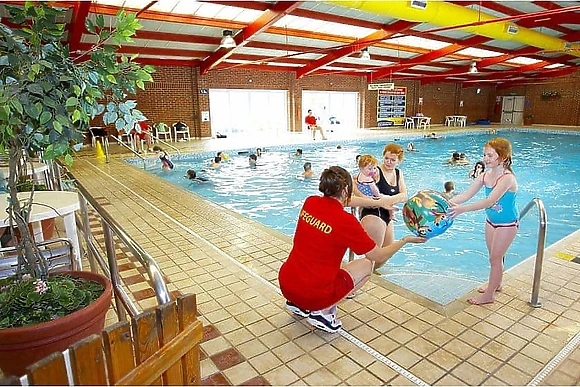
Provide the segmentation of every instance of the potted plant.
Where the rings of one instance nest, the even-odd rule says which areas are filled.
[[[533,114],[526,114],[528,115],[524,116],[524,125],[532,125],[534,116]]]
[[[138,121],[144,119],[135,102],[125,98],[152,80],[151,73],[155,70],[150,66],[142,66],[135,62],[135,57],[121,57],[116,54],[118,45],[129,41],[140,26],[135,15],[119,11],[116,26],[106,26],[102,15],[85,21],[85,26],[95,42],[88,51],[71,53],[63,40],[65,25],[58,22],[65,10],[52,7],[43,2],[27,2],[19,6],[4,5],[9,14],[10,26],[20,25],[14,28],[0,23],[0,154],[10,159],[7,189],[9,194],[8,213],[11,228],[17,227],[20,235],[15,241],[18,263],[15,277],[4,280],[0,287],[0,352],[11,349],[13,342],[1,335],[20,329],[31,329],[33,333],[45,330],[47,324],[51,326],[72,316],[60,317],[91,304],[96,297],[105,297],[105,314],[111,301],[110,284],[105,277],[102,285],[89,284],[90,291],[79,288],[79,282],[72,277],[61,274],[49,275],[44,257],[35,242],[28,227],[28,218],[34,197],[34,184],[24,200],[17,195],[20,177],[28,175],[22,169],[29,167],[28,158],[35,155],[47,160],[62,157],[67,164],[72,164],[72,146],[83,141],[83,134],[88,128],[91,120],[102,114],[105,125],[114,124],[116,128],[129,130]],[[37,350],[28,350],[24,360],[6,355],[10,361],[25,360],[31,363],[43,357]],[[36,318],[41,314],[50,322],[41,322]],[[66,344],[54,347],[53,351],[66,349]],[[23,368],[10,369],[10,373],[22,372]],[[16,336],[31,336],[30,331]],[[73,335],[74,342],[83,336]],[[73,317],[73,325],[78,323],[78,318]],[[39,312],[50,309],[49,314]],[[94,332],[86,331],[85,336]],[[108,289],[103,295],[103,288]]]

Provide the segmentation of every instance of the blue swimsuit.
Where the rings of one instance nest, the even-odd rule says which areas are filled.
[[[371,183],[361,182],[358,181],[359,174],[358,176],[357,174],[356,184],[358,189],[362,194],[366,196],[373,197],[375,196],[372,191],[371,187]]]
[[[518,211],[515,199],[516,199],[516,192],[506,191],[502,197],[493,205],[485,210],[487,218],[487,222],[494,228],[503,227],[508,227],[517,226],[519,217]],[[489,196],[495,186],[493,187],[489,187],[485,186],[485,191],[487,198]],[[496,182],[503,177],[503,174]]]

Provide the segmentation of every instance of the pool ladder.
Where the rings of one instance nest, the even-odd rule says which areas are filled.
[[[539,308],[543,305],[538,301],[543,263],[545,245],[545,241],[547,225],[547,214],[542,200],[538,198],[531,200],[520,213],[519,218],[520,221],[529,212],[532,207],[537,206],[539,215],[539,222],[538,239],[532,290],[532,295],[529,304],[535,308]],[[358,208],[351,207],[351,211],[358,219]],[[349,262],[354,259],[354,252],[349,249]]]
[[[539,222],[538,239],[532,288],[532,295],[529,303],[532,307],[539,308],[543,305],[538,301],[540,286],[544,255],[547,224],[547,214],[543,202],[538,198],[533,198],[525,207],[521,212],[519,216],[520,221],[529,211],[533,207],[538,206]]]

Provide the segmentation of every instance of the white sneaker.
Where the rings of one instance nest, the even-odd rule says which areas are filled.
[[[321,311],[312,311],[309,316],[307,320],[310,324],[317,328],[325,331],[331,333],[335,333],[342,328],[342,324],[340,320],[335,318],[336,312],[336,307],[333,307],[334,313],[330,314],[325,314]]]

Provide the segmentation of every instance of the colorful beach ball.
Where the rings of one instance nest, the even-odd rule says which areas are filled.
[[[405,224],[411,232],[418,236],[427,238],[431,238],[442,234],[452,225],[453,221],[447,214],[449,203],[440,193],[430,190],[424,190],[417,193],[407,201],[403,208],[403,219]]]

